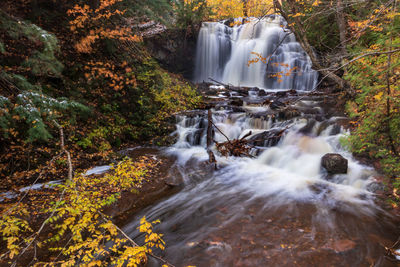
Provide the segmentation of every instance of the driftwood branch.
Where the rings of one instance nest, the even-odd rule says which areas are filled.
[[[210,164],[214,164],[215,169],[217,170],[217,162],[214,154],[212,150],[211,151],[211,147],[213,143],[213,133],[212,124],[213,126],[212,117],[212,112],[210,108],[208,111],[208,117],[207,136],[207,152],[209,156],[209,162]]]
[[[209,80],[213,81],[214,82],[227,88],[229,88],[229,85],[227,84],[225,84],[214,79],[210,77],[209,76]]]

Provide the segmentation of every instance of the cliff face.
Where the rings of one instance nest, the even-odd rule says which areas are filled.
[[[196,48],[197,32],[188,32],[187,30],[177,29],[165,29],[162,31],[156,31],[156,33],[144,36],[144,40],[147,48],[155,59],[156,58],[162,66],[164,68],[171,72],[181,74],[188,79],[192,79],[194,68],[194,63],[196,55]]]

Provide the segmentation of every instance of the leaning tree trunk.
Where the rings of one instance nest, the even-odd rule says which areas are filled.
[[[340,43],[340,48],[342,56],[346,56],[347,54],[346,45],[347,39],[346,41],[347,34],[347,30],[345,17],[344,8],[342,0],[337,0],[337,7],[336,14],[338,27],[339,31]]]
[[[244,17],[248,17],[249,13],[248,15],[248,1],[250,0],[242,0],[243,6],[243,13]]]
[[[297,40],[300,44],[304,50],[309,56],[311,60],[314,67],[323,75],[323,79],[327,78],[328,79],[334,82],[338,85],[340,89],[345,90],[349,95],[353,96],[354,92],[351,88],[347,83],[347,82],[331,71],[330,71],[325,67],[321,65],[312,48],[307,38],[305,29],[301,21],[297,16],[293,18],[296,28],[290,25],[292,20],[288,15],[283,9],[281,4],[279,0],[274,0],[274,4],[276,8],[285,19],[288,23],[291,30],[295,35]],[[285,2],[290,6],[292,14],[297,14],[298,12],[295,1],[293,0],[289,0]]]

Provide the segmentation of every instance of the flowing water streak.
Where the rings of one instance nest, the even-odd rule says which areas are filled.
[[[307,91],[311,90],[315,87],[318,75],[316,71],[312,70],[311,61],[307,55],[296,41],[294,35],[284,28],[285,22],[281,16],[270,16],[261,20],[256,19],[252,19],[242,25],[231,27],[225,25],[224,22],[204,22],[200,30],[198,38],[195,71],[195,82],[209,82],[211,78],[227,84],[232,84],[236,86],[240,86],[257,87],[267,89],[291,89]],[[251,52],[259,53],[264,57],[272,56],[268,65],[260,62],[247,66],[249,60],[255,57]],[[282,81],[269,76],[282,71]],[[288,70],[295,67],[298,68],[289,75],[285,75]]]

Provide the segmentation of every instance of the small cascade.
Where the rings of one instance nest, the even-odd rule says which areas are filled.
[[[318,102],[305,100],[297,102],[292,107],[302,107],[304,113],[298,113],[300,116],[291,119],[281,118],[271,109],[261,106],[253,114],[251,108],[247,113],[222,110],[214,110],[213,115],[214,124],[231,140],[240,138],[251,131],[252,135],[247,139],[252,140],[253,149],[252,153],[258,156],[254,159],[240,158],[225,158],[217,156],[217,160],[230,166],[227,172],[231,178],[236,177],[243,181],[243,186],[250,187],[253,194],[268,196],[274,192],[287,193],[284,199],[311,199],[315,197],[314,187],[324,184],[332,189],[331,200],[361,203],[365,204],[366,211],[373,206],[367,188],[373,179],[371,169],[361,165],[354,160],[351,155],[340,146],[340,139],[345,133],[343,129],[338,129],[334,119],[317,121],[315,117],[321,117],[320,112],[313,112]],[[207,158],[206,145],[207,124],[206,113],[191,116],[177,116],[178,121],[176,133],[179,137],[177,143],[168,150],[184,162],[197,157],[200,161]],[[327,178],[327,174],[321,169],[321,157],[327,153],[342,153],[349,161],[349,171],[347,175],[339,175]],[[226,142],[226,137],[220,132],[215,129],[214,140],[218,142]],[[255,97],[250,94],[246,100],[250,100]],[[262,183],[254,187],[252,182]],[[284,130],[283,136],[276,135]]]
[[[285,23],[281,17],[273,16],[259,21],[253,20],[240,26],[228,27],[222,22],[205,22],[200,30],[197,50],[196,81],[208,81],[209,77],[227,84],[244,85],[251,88],[233,88],[227,89],[220,85],[213,85],[203,89],[207,104],[212,112],[214,142],[223,142],[247,136],[246,140],[251,149],[247,157],[223,156],[217,152],[216,144],[209,147],[214,153],[218,165],[210,164],[207,146],[208,110],[194,110],[177,115],[176,130],[173,134],[177,140],[175,144],[162,151],[174,161],[169,174],[178,173],[184,183],[179,192],[149,207],[133,217],[123,230],[134,239],[143,240],[144,236],[136,231],[141,217],[145,216],[150,220],[160,219],[162,223],[155,227],[155,231],[163,233],[166,243],[165,258],[177,266],[369,266],[397,266],[386,259],[382,244],[394,243],[398,235],[390,217],[375,204],[375,191],[382,189],[374,169],[358,162],[341,144],[341,140],[348,132],[341,126],[346,124],[346,118],[332,109],[336,100],[322,94],[304,92],[314,89],[318,74],[311,69],[310,60],[295,40],[293,35],[284,30]],[[321,165],[322,157],[328,153],[336,153],[348,160],[347,173],[330,173]],[[282,64],[269,64],[257,63],[247,67],[247,62],[251,57],[251,51],[265,55],[273,54],[270,62]],[[281,82],[269,77],[267,73],[284,71],[285,64],[291,68],[297,67],[296,72],[282,78]],[[149,262],[149,266],[159,266],[157,262]]]
[[[230,27],[223,22],[203,22],[198,38],[195,71],[195,82],[210,82],[209,78],[217,80],[226,84],[231,84],[237,86],[256,87],[268,89],[292,89],[306,91],[314,89],[316,85],[318,75],[316,71],[312,70],[312,65],[310,59],[295,39],[294,35],[285,28],[286,23],[281,16],[270,16],[260,20],[253,18],[241,25]],[[271,57],[268,64],[260,62],[248,65],[248,61],[256,56],[252,52],[258,53],[265,57]],[[270,75],[282,73],[281,81]],[[285,75],[289,70],[295,68],[290,74]]]

